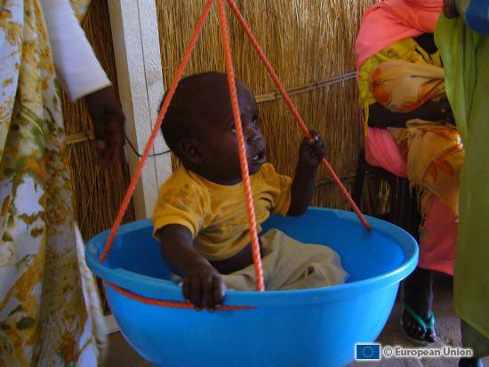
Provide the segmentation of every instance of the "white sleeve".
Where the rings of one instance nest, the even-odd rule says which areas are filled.
[[[53,53],[54,61],[58,76],[71,101],[74,101],[80,98],[110,85],[111,83],[96,57],[80,25],[68,0],[41,0]]]

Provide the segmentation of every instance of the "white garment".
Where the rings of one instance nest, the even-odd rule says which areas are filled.
[[[80,98],[110,85],[111,83],[96,57],[76,17],[70,4],[69,0],[41,0],[44,12],[45,18],[54,55],[54,61],[57,71],[57,75],[72,102]]]

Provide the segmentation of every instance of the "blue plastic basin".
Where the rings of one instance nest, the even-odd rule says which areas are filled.
[[[225,304],[253,306],[253,310],[210,312],[185,309],[166,308],[142,303],[126,297],[106,284],[107,298],[113,313],[127,340],[141,356],[156,366],[167,367],[336,367],[343,366],[353,360],[355,343],[374,341],[383,329],[394,304],[400,282],[415,269],[418,258],[418,244],[408,233],[389,223],[373,218],[368,218],[374,230],[367,232],[351,212],[320,209],[311,209],[300,218],[273,217],[265,224],[264,229],[274,227],[303,242],[326,244],[335,249],[341,256],[343,265],[350,275],[347,283],[326,288],[288,291],[271,291],[263,293],[228,291]],[[97,257],[107,237],[107,232],[98,235],[88,243],[87,262],[94,273],[103,280],[143,296],[163,300],[182,301],[181,290],[168,280],[169,269],[160,256],[158,245],[152,237],[152,229],[149,220],[123,225],[106,262],[102,265]]]

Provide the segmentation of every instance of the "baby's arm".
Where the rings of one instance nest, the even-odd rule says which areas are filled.
[[[184,226],[175,224],[165,226],[157,232],[157,236],[160,240],[162,254],[168,261],[173,270],[184,278],[182,288],[183,296],[187,299],[197,308],[214,309],[223,303],[225,287],[222,277],[216,269],[195,249],[191,231]]]
[[[291,202],[288,215],[293,216],[298,216],[304,214],[310,204],[314,192],[315,180],[318,166],[325,155],[324,143],[317,132],[311,131],[312,139],[304,139],[300,147],[299,157],[294,178],[291,189]]]

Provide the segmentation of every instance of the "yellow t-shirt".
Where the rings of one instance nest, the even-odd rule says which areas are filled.
[[[155,233],[164,226],[172,224],[179,224],[189,229],[197,240],[196,248],[203,256],[212,261],[219,261],[232,257],[241,251],[250,241],[248,233],[249,229],[244,194],[243,183],[232,185],[220,185],[209,181],[180,166],[173,174],[161,187],[158,201],[153,214],[153,224]],[[251,182],[255,207],[256,220],[259,225],[267,220],[270,214],[286,215],[290,207],[291,184],[291,177],[279,175],[271,164],[267,163],[263,165],[257,173],[251,176]],[[261,231],[260,225],[257,231]]]

